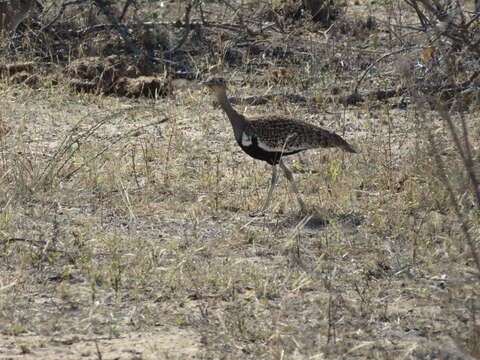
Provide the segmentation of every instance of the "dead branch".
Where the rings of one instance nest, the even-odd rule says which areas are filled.
[[[288,94],[278,93],[271,94],[243,97],[230,97],[229,100],[232,104],[237,105],[239,104],[252,106],[263,105],[273,101],[288,101],[294,103],[314,103],[315,99],[306,97],[298,94],[286,93]],[[400,95],[405,89],[401,89],[399,90],[378,90],[364,94],[354,93],[347,96],[339,97],[338,102],[344,105],[355,105],[367,99],[383,100]],[[219,106],[218,102],[214,102],[215,107]]]
[[[461,225],[462,231],[466,238],[472,257],[479,272],[478,276],[480,277],[480,256],[477,250],[476,244],[470,233],[467,221],[464,214],[463,214],[456,196],[455,191],[445,171],[446,167],[440,155],[441,153],[436,144],[432,132],[429,135],[429,140],[431,148],[431,153],[435,160],[439,174],[440,180],[446,188],[450,198],[450,201],[454,209],[454,211]],[[446,110],[439,112],[441,116],[451,120]],[[478,197],[478,186],[475,191]]]
[[[44,246],[46,243],[46,241],[42,240],[35,240],[23,238],[13,237],[15,238],[10,238],[2,239],[1,243],[4,244],[6,244],[16,242],[22,242],[29,243],[36,246]]]
[[[117,20],[105,0],[93,0],[97,6],[106,17],[113,26],[118,32],[125,42],[130,50],[134,55],[140,55],[145,53],[137,48],[134,43],[133,39],[127,28]]]
[[[366,99],[383,100],[398,96],[405,91],[402,89],[396,90],[390,89],[388,90],[378,90],[374,91],[364,94],[357,93],[355,92],[349,95],[345,96],[339,98],[339,103],[346,105],[355,105],[362,102]]]
[[[185,29],[183,34],[177,45],[170,49],[164,52],[165,57],[174,53],[184,44],[188,37],[192,28],[191,29],[190,22],[190,14],[193,6],[190,2],[186,7],[185,11],[184,18]]]
[[[430,0],[404,0],[406,4],[407,4],[414,9],[422,24],[425,32],[431,30],[439,34],[448,38],[453,41],[452,47],[453,46],[460,48],[466,48],[470,51],[480,57],[480,50],[478,43],[472,44],[472,38],[468,28],[474,23],[479,14],[475,16],[468,22],[466,22],[465,15],[465,11],[459,6],[454,13],[449,10],[448,5],[440,5],[437,1],[433,0],[434,5]],[[424,11],[427,11],[431,19],[430,21]],[[423,10],[418,5],[419,1],[422,5]]]
[[[228,30],[237,31],[242,31],[238,25],[229,23],[201,22],[194,22],[189,24],[179,21],[160,21],[158,22],[129,23],[125,25],[128,28],[135,28],[145,26],[145,27],[154,26],[162,26],[176,28],[190,28],[190,30],[194,30],[199,29],[202,27],[207,27],[220,28]],[[72,31],[68,34],[80,38],[92,33],[111,30],[115,28],[112,24],[96,24],[96,25],[89,27],[83,29],[78,31]]]
[[[41,32],[48,29],[63,15],[65,10],[68,6],[79,5],[87,2],[89,0],[71,0],[73,1],[68,1],[63,3],[61,6],[59,11],[55,17],[48,23],[41,28],[40,31]]]
[[[363,94],[355,92],[349,95],[340,98],[339,102],[344,105],[355,105],[362,102],[366,99],[383,100],[401,95],[408,90],[405,88],[399,88],[401,89],[378,90]],[[473,73],[468,79],[457,86],[453,87],[450,85],[437,86],[424,84],[418,87],[419,90],[425,94],[433,95],[447,90],[451,94],[458,94],[470,90],[474,90],[479,87],[475,85],[475,81],[480,75],[480,70]]]
[[[255,96],[250,96],[242,98],[240,97],[232,97],[228,100],[233,104],[261,105],[268,103],[269,101],[282,99],[287,100],[291,102],[298,103],[305,103],[308,101],[306,97],[296,94],[281,94],[277,93],[275,94],[271,94]]]
[[[192,27],[191,28],[193,31],[202,27],[206,27],[221,28],[226,30],[237,31],[243,30],[240,25],[231,23],[221,22],[223,23],[211,22],[206,22],[208,21],[200,22],[198,21],[187,24],[183,22],[179,21],[174,22],[168,21],[162,21],[158,22],[147,22],[141,23],[141,25],[150,26],[154,25],[155,26],[168,26],[178,28]]]
[[[460,136],[457,132],[456,128],[447,110],[443,107],[439,110],[442,119],[448,126],[449,131],[456,148],[462,160],[465,169],[472,184],[473,192],[477,199],[477,208],[480,209],[480,188],[478,179],[474,169],[473,156],[471,150],[471,146],[469,140],[469,135],[464,116],[460,116],[462,128],[462,132],[461,136],[464,142],[463,147],[461,141]]]
[[[131,4],[132,4],[137,0],[127,0],[124,6],[121,14],[119,18],[119,22],[122,22]]]
[[[239,104],[252,106],[263,105],[273,101],[288,101],[294,103],[314,103],[315,99],[306,97],[298,94],[286,93],[288,94],[278,93],[244,97],[230,97],[229,100],[232,104],[237,105]],[[365,94],[353,93],[349,95],[340,97],[338,98],[338,102],[344,105],[355,105],[364,101],[367,99],[383,100],[397,96],[403,93],[405,89],[395,90],[392,89],[388,90],[379,90],[370,92]],[[214,101],[214,107],[219,107],[218,103]]]
[[[425,31],[427,30],[430,23],[428,19],[422,12],[418,7],[417,2],[413,0],[405,0],[407,4],[409,4],[415,11],[416,12],[422,26],[424,32]]]
[[[55,17],[48,23],[42,26],[38,32],[29,31],[28,33],[17,34],[7,39],[7,41],[11,44],[16,41],[18,41],[26,37],[36,37],[43,32],[49,29],[53,24],[57,22],[60,17],[64,14],[65,9],[69,6],[75,5],[79,5],[87,2],[89,0],[74,0],[70,1],[67,1],[62,4],[59,11]],[[43,7],[37,0],[36,4],[39,9],[43,10]]]

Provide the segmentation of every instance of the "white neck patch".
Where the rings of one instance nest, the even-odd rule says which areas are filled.
[[[242,146],[248,147],[248,146],[252,145],[252,137],[244,132],[242,134],[241,142]]]

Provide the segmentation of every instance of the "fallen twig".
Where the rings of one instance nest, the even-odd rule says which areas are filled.
[[[347,96],[341,97],[339,102],[345,105],[355,105],[363,101],[368,98],[370,99],[383,100],[400,95],[406,91],[405,87],[400,89],[378,90],[363,94],[355,92]],[[457,94],[470,89],[475,90],[475,87],[471,86],[480,75],[480,71],[477,71],[471,75],[470,78],[457,86],[453,87],[451,85],[437,86],[428,85],[424,84],[418,87],[419,90],[426,94],[432,95],[443,91],[447,91],[452,94]]]
[[[189,24],[179,21],[163,21],[159,22],[154,22],[132,23],[126,24],[126,28],[135,28],[143,26],[162,26],[176,28],[190,28],[189,31],[201,28],[202,27],[207,27],[220,28],[228,30],[236,31],[240,31],[240,28],[234,24],[228,23],[217,23],[211,22],[203,23],[199,22],[189,23]],[[71,31],[69,34],[76,37],[83,37],[87,35],[95,32],[111,30],[115,28],[112,24],[97,24],[78,31]]]
[[[388,90],[378,90],[374,91],[364,94],[362,94],[355,92],[349,95],[345,96],[339,98],[339,102],[344,105],[355,105],[363,101],[368,98],[369,99],[383,100],[397,96],[403,92],[403,89],[397,90],[390,89]]]
[[[299,102],[303,103],[307,102],[307,98],[301,95],[295,94],[281,94],[277,93],[275,94],[271,94],[254,96],[242,97],[244,98],[238,97],[232,97],[228,99],[233,104],[263,105],[271,101],[277,99],[284,99],[288,100],[292,102]]]

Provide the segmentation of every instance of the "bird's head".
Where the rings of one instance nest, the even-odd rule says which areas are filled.
[[[225,92],[226,88],[226,82],[224,78],[216,76],[210,76],[207,80],[203,81],[202,84],[208,87],[213,93]]]

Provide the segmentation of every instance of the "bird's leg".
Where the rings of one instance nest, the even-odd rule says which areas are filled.
[[[306,212],[306,207],[300,195],[297,187],[294,181],[293,175],[291,171],[286,167],[282,160],[279,161],[280,165],[285,174],[285,175],[290,183],[292,191],[294,192],[296,196],[300,206],[300,209],[301,213],[305,214]]]
[[[249,214],[252,218],[253,217],[265,216],[265,212],[268,207],[269,207],[271,200],[273,192],[273,190],[277,182],[278,178],[276,165],[272,165],[272,175],[271,182],[266,200],[262,208],[259,212]]]
[[[262,209],[262,212],[266,211],[270,204],[274,188],[275,187],[278,180],[277,169],[276,165],[273,165],[272,168],[272,175],[271,182],[267,196],[265,203]]]

